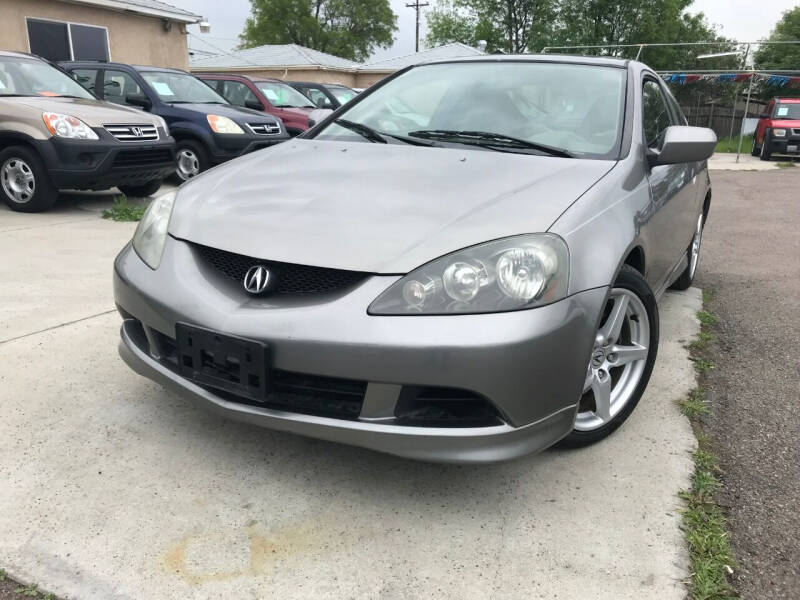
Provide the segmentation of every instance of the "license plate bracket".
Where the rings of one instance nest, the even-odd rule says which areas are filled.
[[[176,337],[179,355],[179,364],[181,375],[200,384],[224,390],[251,400],[263,402],[267,396],[269,385],[267,368],[269,349],[267,345],[263,343],[185,324],[180,322],[176,326]]]
[[[794,153],[798,152],[798,145],[788,145],[787,148],[787,152]]]

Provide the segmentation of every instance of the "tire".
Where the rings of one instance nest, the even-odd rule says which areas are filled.
[[[121,185],[117,187],[124,195],[131,197],[147,197],[155,194],[161,187],[163,183],[163,179],[159,178],[140,185]]]
[[[677,279],[671,284],[670,289],[681,291],[688,289],[692,284],[695,277],[701,249],[702,236],[705,223],[705,215],[701,212],[698,218],[694,235],[690,244],[687,250],[687,265],[685,269]]]
[[[180,183],[190,180],[209,168],[208,154],[204,146],[198,142],[190,139],[186,139],[177,141],[175,151],[178,164],[178,168],[175,173],[175,179]]]
[[[627,265],[623,265],[611,290],[598,330],[573,431],[558,443],[559,447],[572,448],[584,447],[607,437],[619,427],[633,412],[648,384],[657,355],[659,336],[659,317],[657,304],[653,293],[646,281],[639,272]],[[596,393],[603,390],[608,400],[604,411],[595,401]]]
[[[11,146],[0,151],[0,194],[5,202],[12,210],[20,212],[40,212],[50,209],[58,199],[58,190],[53,183],[48,172],[39,156],[32,150],[23,146]]]
[[[757,146],[756,141],[756,135],[754,132],[753,142],[751,150],[751,155],[755,157],[760,155],[761,149],[761,148]]]
[[[760,149],[760,159],[763,161],[770,161],[772,153],[769,149],[769,141],[770,143],[769,132],[765,133],[761,148]]]

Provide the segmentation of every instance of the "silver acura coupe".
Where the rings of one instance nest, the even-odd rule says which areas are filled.
[[[641,63],[614,59],[534,55],[473,58],[417,65],[387,78],[296,139],[215,168],[151,203],[131,242],[115,259],[115,299],[123,319],[120,353],[133,370],[224,416],[263,426],[423,460],[477,463],[509,459],[553,445],[584,446],[608,436],[631,414],[647,386],[656,358],[659,336],[658,299],[667,288],[686,289],[694,279],[711,192],[706,162],[717,140],[710,129],[691,127],[660,77]]]

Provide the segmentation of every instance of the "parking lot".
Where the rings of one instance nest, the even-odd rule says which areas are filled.
[[[64,195],[54,211],[29,216],[0,209],[0,357],[0,402],[5,408],[0,427],[0,562],[11,575],[67,598],[246,598],[269,597],[368,598],[554,598],[684,598],[688,561],[681,532],[678,491],[688,485],[694,436],[675,404],[695,383],[684,345],[698,332],[699,290],[668,294],[661,303],[662,335],[656,370],[639,408],[615,436],[581,451],[552,450],[508,463],[470,467],[425,464],[224,421],[199,410],[131,372],[117,356],[119,318],[114,309],[111,288],[112,258],[132,235],[134,225],[101,220],[99,211],[111,201],[109,194]]]

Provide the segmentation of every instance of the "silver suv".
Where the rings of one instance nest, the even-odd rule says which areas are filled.
[[[35,56],[10,52],[0,52],[0,187],[2,198],[13,211],[37,212],[49,209],[57,199],[59,189],[83,189],[100,190],[118,187],[123,193],[133,196],[149,196],[159,189],[164,177],[176,169],[174,142],[163,119],[138,110],[101,101],[58,68]]]

